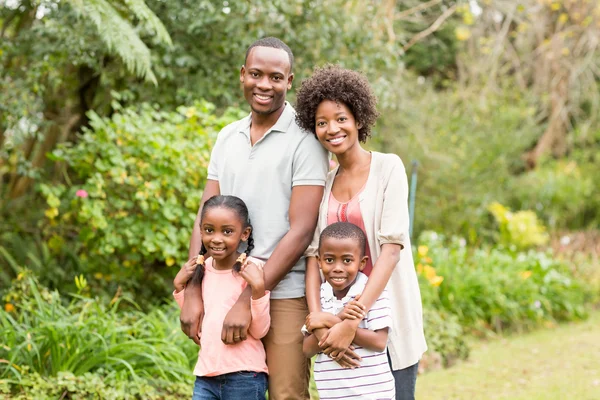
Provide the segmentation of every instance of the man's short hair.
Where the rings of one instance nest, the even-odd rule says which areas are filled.
[[[294,57],[292,52],[290,48],[284,42],[277,38],[273,37],[266,37],[260,39],[256,41],[248,47],[245,58],[245,64],[246,62],[251,50],[255,47],[267,47],[284,50],[288,54],[290,65],[290,73],[293,69]]]
[[[361,251],[361,256],[365,255],[367,239],[363,230],[356,225],[348,222],[337,222],[326,227],[321,233],[319,243],[319,251],[320,253],[322,241],[326,238],[345,239],[350,238],[357,241]]]

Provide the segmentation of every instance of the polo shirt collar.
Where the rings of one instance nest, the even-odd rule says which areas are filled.
[[[345,297],[340,302],[345,303],[362,293],[368,279],[366,275],[361,272],[358,272],[355,282],[353,283]],[[324,292],[323,294],[326,299],[333,299],[337,300],[333,292],[332,286],[326,281],[324,282],[323,287]]]
[[[283,111],[276,123],[265,133],[265,135],[273,131],[280,132],[284,133],[288,131],[290,126],[295,118],[295,111],[291,104],[286,101]],[[249,135],[250,128],[251,122],[251,113],[241,121],[243,121],[240,125],[239,132]]]

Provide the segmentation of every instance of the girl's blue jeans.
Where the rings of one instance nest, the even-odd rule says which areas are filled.
[[[242,399],[255,400],[265,400],[267,388],[267,374],[262,372],[241,371],[210,377],[196,377],[192,400],[238,400]]]

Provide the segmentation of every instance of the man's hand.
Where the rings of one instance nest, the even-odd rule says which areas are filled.
[[[249,291],[244,291],[238,300],[228,313],[224,320],[221,338],[224,344],[236,344],[247,339],[247,332],[251,322],[250,300]]]
[[[186,288],[184,295],[184,303],[180,315],[180,323],[182,331],[191,339],[200,346],[201,325],[204,315],[204,306],[201,294],[201,285],[193,285],[189,284]]]

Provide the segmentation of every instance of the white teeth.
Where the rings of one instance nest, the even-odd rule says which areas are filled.
[[[346,137],[336,137],[338,138],[330,139],[329,142],[333,144],[338,144],[342,142],[345,138]]]
[[[258,95],[257,93],[256,97],[262,100],[266,100],[270,99],[270,96],[266,96]]]

